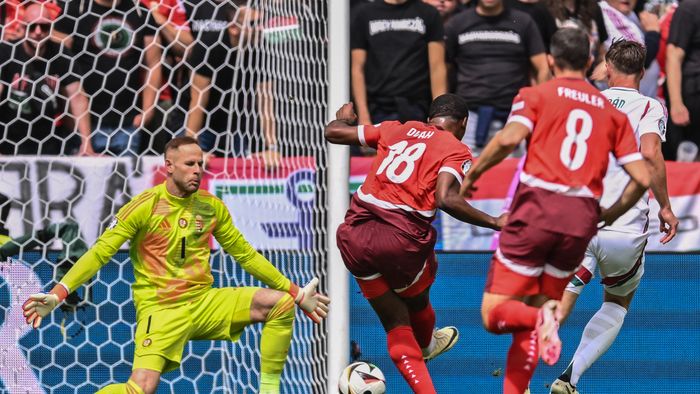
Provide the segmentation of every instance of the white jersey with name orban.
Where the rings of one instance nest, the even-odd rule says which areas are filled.
[[[663,105],[656,100],[643,95],[634,89],[614,87],[601,92],[617,109],[626,114],[634,131],[638,146],[641,136],[645,134],[652,133],[659,135],[661,142],[665,141],[667,113]],[[649,196],[646,192],[637,204],[606,229],[628,232],[643,233],[647,230],[649,206]],[[604,191],[600,202],[602,206],[609,207],[619,198],[630,179],[626,172],[614,160],[610,160],[609,166],[604,181]]]

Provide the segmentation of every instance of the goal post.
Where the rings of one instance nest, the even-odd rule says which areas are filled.
[[[329,191],[328,198],[328,283],[332,284],[329,288],[332,304],[328,319],[329,342],[328,347],[328,394],[337,392],[338,377],[349,360],[350,345],[349,340],[349,278],[336,243],[335,231],[343,221],[349,202],[349,150],[348,146],[328,144],[329,165],[328,178]],[[328,21],[329,27],[328,74],[329,87],[327,115],[327,121],[335,120],[335,111],[350,99],[349,84],[349,52],[349,1],[336,1],[329,9]]]

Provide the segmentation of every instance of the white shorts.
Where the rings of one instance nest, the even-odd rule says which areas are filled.
[[[612,230],[601,230],[590,242],[586,251],[585,256],[577,272],[568,285],[566,290],[580,295],[583,288],[593,278],[597,266],[602,278],[601,282],[608,293],[619,296],[625,296],[636,290],[643,275],[645,255],[644,251],[647,241],[648,235],[620,232]]]

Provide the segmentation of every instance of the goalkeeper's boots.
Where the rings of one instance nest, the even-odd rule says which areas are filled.
[[[536,328],[537,332],[538,349],[541,358],[547,365],[554,365],[558,360],[560,356],[562,344],[558,334],[559,322],[556,316],[556,312],[559,304],[557,300],[550,300],[543,304],[539,311]]]
[[[552,383],[550,390],[550,394],[579,394],[579,392],[570,382],[563,380],[559,378]]]
[[[433,332],[433,336],[434,346],[432,347],[432,351],[428,350],[424,350],[423,357],[425,361],[431,360],[451,349],[457,342],[459,338],[459,332],[455,326],[447,326]]]

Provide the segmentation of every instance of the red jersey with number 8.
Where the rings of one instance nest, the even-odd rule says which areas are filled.
[[[435,191],[438,174],[444,172],[452,174],[461,182],[465,174],[471,166],[472,156],[468,147],[462,143],[451,133],[433,125],[415,121],[410,121],[403,124],[397,121],[389,121],[374,125],[358,126],[358,137],[362,145],[377,148],[377,154],[366,179],[357,192],[356,197],[364,203],[386,210],[396,210],[416,214],[427,220],[432,220],[435,214]]]
[[[594,87],[582,79],[558,78],[538,86],[523,88],[515,98],[508,122],[519,122],[530,129],[526,162],[520,177],[521,183],[569,196],[601,198],[603,189],[603,180],[608,167],[609,153],[613,154],[620,166],[641,158],[633,131],[625,114],[620,112]]]

